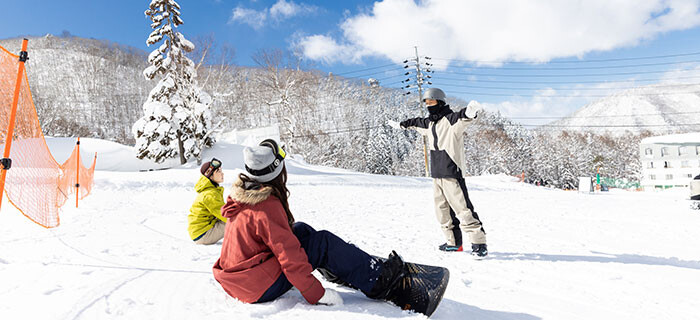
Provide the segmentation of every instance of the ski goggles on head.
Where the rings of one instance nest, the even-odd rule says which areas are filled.
[[[222,164],[221,161],[215,158],[212,158],[211,162],[210,160],[210,164],[205,173],[205,176],[209,178],[213,173],[215,171],[220,168]]]
[[[261,141],[260,146],[265,146],[270,147],[273,151],[273,153],[280,162],[285,158],[286,158],[286,153],[282,147],[278,145],[276,141],[272,139],[266,139],[266,140]]]
[[[220,168],[222,164],[221,161],[213,157],[210,163],[211,168],[213,168],[215,170]]]
[[[271,139],[267,139],[258,144],[261,146],[265,146],[271,148],[275,157],[274,161],[266,167],[261,169],[251,169],[246,165],[245,167],[248,172],[253,175],[258,176],[262,176],[270,173],[275,171],[282,163],[286,156],[286,153],[283,148],[279,146],[275,140]]]

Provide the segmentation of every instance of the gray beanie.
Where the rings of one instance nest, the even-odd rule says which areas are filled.
[[[245,167],[248,176],[254,180],[261,183],[269,182],[277,177],[281,172],[284,166],[284,154],[280,154],[277,148],[276,151],[277,144],[274,140],[269,139],[262,142],[261,145],[253,147],[246,147],[243,151]]]

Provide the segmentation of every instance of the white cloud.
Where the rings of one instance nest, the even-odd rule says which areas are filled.
[[[369,56],[384,57],[396,61],[402,60],[413,53],[413,46],[418,46],[421,54],[455,60],[486,61],[511,61],[544,62],[560,57],[580,56],[593,51],[604,51],[636,45],[643,41],[649,40],[664,32],[687,29],[700,25],[700,1],[676,0],[597,0],[575,1],[546,0],[540,1],[505,0],[499,1],[427,0],[417,2],[413,0],[383,0],[375,3],[368,12],[346,18],[341,24],[342,39],[324,39],[328,45],[347,48],[360,54],[359,58]],[[318,46],[321,41],[299,41],[302,50],[310,57],[320,49],[314,46],[313,51],[304,44]],[[340,61],[341,55],[333,61]]]
[[[269,9],[269,13],[272,18],[277,19],[285,19],[290,18],[297,15],[304,14],[311,14],[316,12],[318,8],[314,6],[303,4],[297,4],[292,1],[279,0]]]
[[[238,23],[247,24],[256,30],[264,27],[269,19],[277,23],[296,16],[303,15],[313,14],[318,11],[318,7],[305,4],[298,4],[292,1],[279,0],[269,8],[265,8],[261,10],[257,10],[239,7],[234,8],[229,23]]]
[[[259,29],[263,27],[267,19],[267,15],[265,11],[258,11],[251,9],[238,7],[233,10],[232,15],[229,21],[231,23],[235,22],[240,23],[247,24],[255,29]]]
[[[304,37],[296,44],[300,47],[304,48],[303,54],[307,57],[314,60],[330,63],[336,60],[341,59],[347,61],[360,62],[359,56],[354,47],[338,44],[333,38],[323,35],[314,35],[312,36]]]
[[[681,69],[677,69],[671,70],[665,73],[661,77],[660,82],[663,84],[696,84],[700,83],[700,65],[695,64],[686,66]]]

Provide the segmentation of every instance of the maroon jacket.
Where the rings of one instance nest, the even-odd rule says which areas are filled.
[[[242,181],[238,179],[233,186],[233,190],[221,210],[224,217],[228,219],[220,257],[213,267],[214,277],[228,294],[246,303],[252,303],[258,300],[283,272],[291,284],[295,286],[310,304],[316,304],[325,292],[320,282],[310,273],[314,270],[308,262],[307,255],[289,226],[286,214],[279,199],[271,195],[272,187],[265,187],[255,190],[244,190]]]

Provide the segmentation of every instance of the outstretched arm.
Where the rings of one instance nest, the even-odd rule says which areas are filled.
[[[416,117],[418,118],[413,118],[405,120],[401,122],[400,121],[400,126],[404,128],[427,129],[428,127],[429,122],[428,118]]]
[[[392,120],[387,120],[385,124],[395,129],[413,129],[417,130],[421,134],[426,136],[429,122],[428,118],[423,118],[417,117],[419,118],[413,118],[405,120],[400,123]]]
[[[456,127],[457,131],[461,132],[464,131],[471,121],[475,120],[482,109],[479,103],[473,100],[468,104],[468,106],[451,115],[450,121],[452,125]]]
[[[429,130],[428,130],[430,122],[428,118],[418,117],[417,118],[413,118],[405,120],[400,123],[400,126],[407,129],[412,129],[416,130],[420,134],[424,136],[429,134]]]

